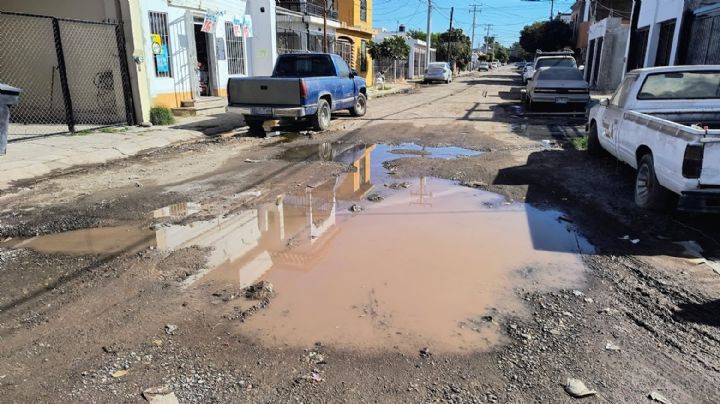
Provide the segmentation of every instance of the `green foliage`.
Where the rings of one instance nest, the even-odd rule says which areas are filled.
[[[493,55],[495,61],[499,61],[503,63],[507,63],[509,59],[509,50],[505,47],[499,43],[495,43],[494,48],[490,48],[493,50]]]
[[[426,32],[417,30],[408,30],[408,36],[414,39],[425,41],[427,40],[427,36]],[[431,33],[431,47],[437,49],[438,45],[440,41],[440,33]]]
[[[150,120],[153,125],[161,125],[159,126],[174,124],[175,120],[170,109],[165,107],[152,107],[150,110]]]
[[[570,139],[570,141],[573,147],[577,150],[587,150],[588,138],[587,136],[583,136],[581,137],[575,137]]]
[[[556,51],[568,47],[572,48],[574,44],[572,40],[572,30],[570,26],[564,22],[559,20],[551,20],[553,21],[536,22],[530,25],[524,27],[520,34],[520,46],[526,51],[533,54],[538,50],[547,51]]]
[[[376,60],[383,59],[405,60],[409,57],[410,49],[409,45],[406,43],[404,38],[399,36],[391,36],[383,39],[383,41],[378,43],[371,41],[368,46],[368,51],[371,57]]]
[[[519,42],[515,42],[509,49],[509,53],[510,61],[528,61],[534,58],[534,55],[530,53],[523,49]]]
[[[437,60],[453,62],[461,69],[462,69],[469,65],[471,60],[471,42],[470,37],[464,34],[462,29],[457,29],[449,30],[441,34],[439,38],[439,44],[436,48],[437,52]]]

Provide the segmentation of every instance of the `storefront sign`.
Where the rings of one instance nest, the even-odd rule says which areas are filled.
[[[205,16],[204,21],[201,28],[201,31],[207,33],[213,33],[215,29],[215,26],[217,22],[218,16],[216,12],[208,10]]]
[[[236,37],[242,37],[243,35],[243,17],[234,16],[232,20],[233,28],[233,35]]]

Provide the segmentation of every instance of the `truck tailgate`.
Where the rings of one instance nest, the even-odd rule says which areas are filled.
[[[720,136],[715,136],[708,139],[710,142],[705,143],[703,161],[703,165],[700,180],[700,184],[705,185],[720,185]]]
[[[228,84],[228,98],[230,104],[261,105],[296,106],[302,105],[300,94],[300,79],[294,78],[232,78]]]

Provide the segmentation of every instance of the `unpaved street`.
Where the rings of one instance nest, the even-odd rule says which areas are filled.
[[[574,146],[585,131],[583,118],[525,113],[519,105],[519,76],[508,67],[489,73],[473,73],[446,85],[423,85],[408,93],[370,100],[368,114],[359,120],[339,113],[327,133],[291,133],[274,138],[214,137],[98,166],[77,168],[18,185],[0,194],[0,389],[3,402],[144,402],[143,390],[161,386],[182,402],[346,402],[561,403],[578,401],[563,389],[568,378],[578,379],[597,393],[581,400],[590,403],[642,403],[659,393],[672,403],[720,403],[720,276],[706,260],[720,253],[718,218],[677,212],[647,212],[634,207],[632,170],[609,158],[591,158]],[[260,280],[270,283],[256,294],[244,289]]]

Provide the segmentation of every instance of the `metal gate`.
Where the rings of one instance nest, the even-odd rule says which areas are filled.
[[[134,112],[122,26],[118,24],[75,20],[0,11],[0,82],[22,89],[19,104],[11,108],[10,141],[31,137],[87,130],[113,125],[134,123]]]

